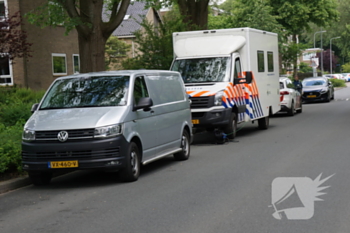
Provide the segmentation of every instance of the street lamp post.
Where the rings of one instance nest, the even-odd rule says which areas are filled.
[[[318,33],[322,33],[327,32],[325,31],[319,31],[317,32],[315,32],[314,35],[314,48],[316,48],[315,41],[315,35]],[[322,38],[322,34],[321,34],[321,38]]]
[[[333,37],[335,38],[331,38],[330,41],[330,74],[332,74],[332,54],[333,56],[332,51],[332,40],[334,39],[338,39],[342,37]]]
[[[321,33],[321,62],[320,60],[321,68],[321,74],[323,77],[323,50],[322,46],[323,48],[322,41],[322,35],[323,35],[322,33],[326,32],[325,30],[323,31],[319,31],[314,33],[314,48],[316,47],[315,40],[315,36],[317,33]]]

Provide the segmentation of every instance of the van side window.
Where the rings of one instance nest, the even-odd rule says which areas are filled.
[[[264,55],[264,51],[257,51],[257,55],[258,67],[258,72],[265,72],[265,68]]]
[[[273,56],[273,52],[267,52],[268,64],[268,72],[272,72],[274,71]]]
[[[235,79],[240,78],[242,78],[238,76],[241,75],[241,65],[240,60],[238,57],[235,61],[234,76]]]
[[[145,97],[149,97],[148,91],[146,85],[144,78],[145,77],[138,77],[135,79],[134,92],[134,96],[135,104],[137,104],[139,102],[140,98]]]

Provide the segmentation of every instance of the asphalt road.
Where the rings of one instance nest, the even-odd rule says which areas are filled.
[[[169,157],[143,167],[140,179],[133,183],[120,183],[113,180],[114,174],[79,171],[53,179],[51,185],[46,187],[29,186],[0,195],[0,233],[61,232],[102,232],[147,232],[152,233],[163,232],[190,233],[235,232],[298,233],[305,232],[344,233],[350,231],[350,168],[350,136],[349,132],[350,110],[350,87],[335,92],[335,100],[327,103],[304,104],[303,113],[291,117],[281,114],[270,119],[270,128],[266,130],[257,130],[257,124],[246,124],[237,134],[236,141],[218,145],[213,142],[213,136],[208,133],[198,133],[193,144],[190,160],[183,162],[176,162]],[[335,174],[320,186],[331,186],[320,192],[327,193],[319,197],[325,201],[313,201],[315,195],[311,195],[314,182],[306,182],[315,180],[322,173],[322,179]],[[296,188],[294,193],[283,200],[275,196],[287,194],[289,189],[279,184],[271,185],[276,178],[287,183],[294,179]],[[286,211],[297,206],[302,207],[295,218],[308,218],[301,220],[291,220]],[[274,210],[272,202],[278,210],[287,209],[282,215],[282,219],[278,220],[273,217]]]

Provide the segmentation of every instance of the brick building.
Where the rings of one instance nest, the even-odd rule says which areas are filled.
[[[0,58],[0,85],[7,85],[11,86],[16,85],[20,87],[27,87],[35,90],[46,89],[52,82],[55,78],[79,72],[79,58],[78,35],[75,29],[70,32],[68,36],[64,36],[65,28],[61,27],[48,27],[41,29],[40,27],[30,24],[24,16],[28,12],[48,1],[46,0],[0,0],[0,20],[6,15],[11,15],[19,11],[22,16],[23,24],[21,29],[26,31],[28,36],[27,41],[32,44],[31,49],[33,51],[28,59],[22,59],[18,58],[11,64],[6,57]],[[6,9],[4,12],[1,9]]]

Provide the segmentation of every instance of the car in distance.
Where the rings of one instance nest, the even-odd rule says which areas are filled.
[[[177,72],[154,70],[136,70],[134,71],[121,71],[99,72],[73,75],[57,78],[50,87],[39,104],[34,104],[32,108],[32,115],[25,125],[22,140],[22,162],[23,168],[28,174],[34,185],[45,185],[49,183],[53,174],[60,171],[89,170],[119,171],[119,176],[122,181],[132,182],[138,179],[141,166],[166,156],[173,155],[175,160],[187,160],[190,155],[190,144],[192,140],[192,128],[190,104],[181,75]]]
[[[338,74],[334,74],[338,77],[338,79],[346,81],[347,79],[343,74],[339,73],[336,73]]]
[[[282,77],[279,79],[280,83],[280,98],[281,110],[278,112],[287,112],[288,115],[293,116],[296,112],[301,114],[302,110],[302,106],[301,93],[295,89],[294,85],[290,79],[286,77]]]
[[[342,74],[346,82],[349,82],[350,80],[350,73],[344,73]]]
[[[303,85],[303,89],[302,100],[305,102],[315,102],[317,101],[330,102],[331,99],[334,99],[334,88],[332,84],[327,78],[321,77],[314,77],[310,78],[305,78],[302,83]]]

